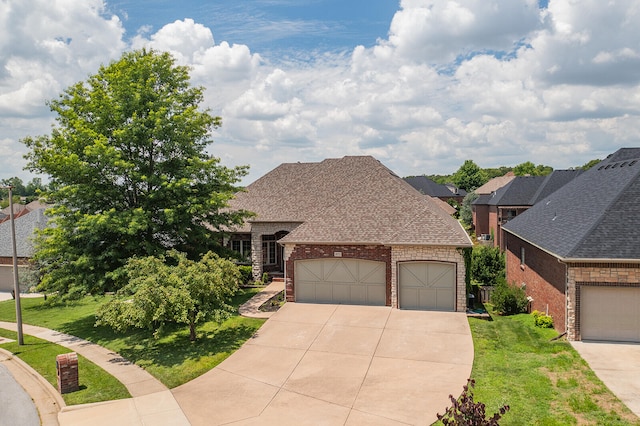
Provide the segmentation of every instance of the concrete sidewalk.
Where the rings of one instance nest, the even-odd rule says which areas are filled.
[[[169,390],[160,382],[143,369],[110,350],[85,340],[59,332],[41,327],[23,324],[23,334],[31,335],[55,343],[79,354],[96,364],[115,377],[126,386],[133,398],[108,402],[67,407],[62,404],[58,419],[60,424],[66,426],[85,425],[90,423],[94,426],[111,425],[115,424],[138,425],[150,424],[157,425],[189,425],[188,421]],[[16,323],[0,322],[0,328],[17,331]],[[20,383],[24,385],[21,378],[16,377]]]
[[[256,318],[269,318],[276,312],[264,312],[259,310],[260,307],[270,299],[284,290],[284,281],[274,280],[267,286],[248,301],[239,307],[239,312],[241,316]]]

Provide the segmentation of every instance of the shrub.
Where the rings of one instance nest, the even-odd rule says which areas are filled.
[[[534,317],[534,323],[536,327],[545,328],[553,328],[553,319],[551,316],[536,310],[531,313]]]
[[[446,409],[445,415],[437,414],[438,419],[446,426],[464,426],[468,425],[489,426],[497,426],[500,419],[510,408],[508,405],[504,405],[491,418],[487,419],[485,411],[486,407],[484,403],[474,401],[472,388],[476,385],[474,379],[468,379],[468,384],[463,387],[463,392],[457,400],[451,394],[449,397],[452,402],[452,406]]]
[[[253,278],[252,274],[253,274],[252,270],[252,266],[248,265],[239,265],[239,270],[241,274],[241,281],[244,285],[245,284],[249,283],[252,279]]]
[[[471,264],[471,279],[481,285],[494,285],[500,278],[504,277],[505,265],[504,255],[500,251],[498,247],[492,247],[478,246],[473,249]]]
[[[521,288],[515,285],[511,285],[507,284],[505,278],[500,278],[497,283],[491,297],[491,302],[500,313],[504,315],[511,315],[525,312],[529,303],[525,291]]]

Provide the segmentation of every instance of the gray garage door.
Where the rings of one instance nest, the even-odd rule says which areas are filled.
[[[399,294],[400,308],[405,309],[437,310],[444,311],[455,311],[456,280],[455,265],[446,263],[430,262],[404,262],[399,264]]]
[[[296,302],[375,305],[386,305],[386,263],[380,262],[356,259],[338,258],[329,259],[299,260],[295,262],[295,286]]]
[[[14,282],[13,269],[12,265],[0,265],[0,291],[8,292],[14,289]]]
[[[580,290],[580,332],[582,340],[594,340],[640,342],[640,288],[582,286]]]

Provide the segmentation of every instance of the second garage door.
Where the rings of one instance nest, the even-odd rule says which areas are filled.
[[[594,340],[640,342],[640,288],[582,286],[580,290],[580,332],[582,340]]]
[[[399,297],[401,309],[415,309],[449,311],[455,311],[456,278],[455,265],[446,263],[432,262],[404,262],[399,264]]]
[[[325,259],[299,260],[295,262],[295,287],[296,301],[300,302],[323,303],[375,305],[386,305],[386,264],[382,262],[344,258]]]

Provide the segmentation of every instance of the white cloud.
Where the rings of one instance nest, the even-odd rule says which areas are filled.
[[[388,38],[379,40],[373,47],[354,46],[350,53],[308,52],[304,60],[264,57],[249,46],[214,40],[215,30],[192,19],[176,20],[154,32],[140,31],[127,46],[119,18],[106,15],[103,1],[0,0],[0,127],[3,137],[0,146],[7,155],[0,157],[2,174],[20,174],[22,148],[16,141],[23,136],[48,133],[51,118],[43,104],[73,82],[82,80],[126,49],[147,46],[173,53],[180,64],[190,66],[193,84],[206,86],[205,105],[223,118],[223,127],[214,131],[211,152],[230,165],[251,164],[251,181],[284,161],[318,161],[331,156],[373,154],[400,175],[453,172],[468,158],[485,167],[514,165],[528,160],[557,167],[577,166],[625,145],[637,145],[640,138],[640,9],[640,0],[572,1],[551,0],[547,9],[539,9],[535,0],[403,0],[390,25]]]

